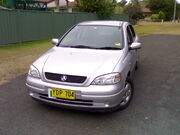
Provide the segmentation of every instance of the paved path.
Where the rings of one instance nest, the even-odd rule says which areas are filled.
[[[141,51],[141,65],[135,76],[135,94],[131,104],[126,110],[108,114],[99,114],[79,111],[67,110],[44,105],[36,102],[27,95],[25,84],[25,75],[11,80],[11,82],[0,86],[0,135],[180,135],[180,36],[164,35],[149,35],[141,38],[141,42],[143,43],[143,47]]]

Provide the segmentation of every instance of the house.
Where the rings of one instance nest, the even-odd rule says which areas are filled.
[[[67,0],[59,0],[59,9],[62,13],[63,11],[68,12],[72,12],[74,7],[78,4],[77,3],[76,1],[71,2]],[[56,5],[55,0],[50,0],[47,5],[47,8],[51,9],[55,9],[56,7]]]
[[[152,13],[152,11],[148,8],[143,8],[145,7],[141,8],[141,11],[144,17],[150,16]]]
[[[8,8],[16,9],[31,10],[46,10],[47,8],[47,3],[51,1],[52,0],[4,0],[4,2]]]

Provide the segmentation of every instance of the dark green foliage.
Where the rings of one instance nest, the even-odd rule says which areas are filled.
[[[126,0],[122,0],[116,4],[119,5],[117,6],[124,7],[127,3],[127,1]]]
[[[139,1],[139,5],[140,4],[142,8],[145,8],[148,2],[148,0],[141,0],[143,1]]]
[[[159,19],[165,19],[165,13],[162,11],[160,11],[159,14]]]
[[[139,4],[139,0],[131,0],[131,3],[135,4]]]
[[[152,14],[150,18],[151,18],[151,20],[155,22],[159,22],[160,21],[159,16],[159,14]]]
[[[5,0],[0,0],[0,6],[5,7],[6,7],[6,5],[4,1]]]
[[[174,8],[174,4],[175,0],[148,0],[147,7],[150,8],[151,11],[156,14],[159,14],[160,11],[164,12],[165,16],[165,17],[167,20],[171,20],[173,15]],[[177,5],[177,11],[178,11],[180,6],[179,5],[178,3]]]
[[[132,3],[128,4],[124,9],[124,12],[128,14],[130,19],[138,21],[138,20],[142,18],[141,6],[137,3]]]
[[[116,6],[116,1],[114,0],[76,0],[78,3],[77,8],[78,6],[79,11],[84,12],[98,13],[96,14],[102,19],[106,19],[110,18],[110,17],[114,12],[114,10]]]

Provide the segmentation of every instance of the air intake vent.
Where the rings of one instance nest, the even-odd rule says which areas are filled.
[[[58,81],[62,82],[75,83],[83,83],[87,78],[88,77],[82,76],[77,76],[71,75],[59,74],[53,73],[45,72],[45,77],[49,80]]]

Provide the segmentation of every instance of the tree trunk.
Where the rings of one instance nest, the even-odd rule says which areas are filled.
[[[67,0],[66,1],[66,7],[68,8],[69,1]]]
[[[59,0],[55,0],[56,9],[55,12],[59,12]]]

